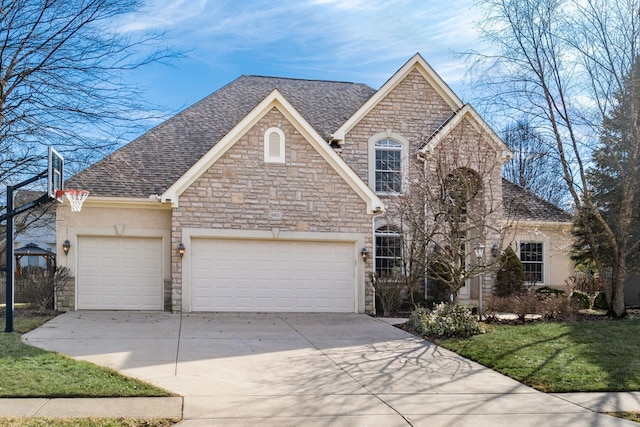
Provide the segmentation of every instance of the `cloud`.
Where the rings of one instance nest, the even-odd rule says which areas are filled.
[[[178,48],[187,51],[192,62],[206,63],[212,73],[221,75],[232,70],[239,73],[277,75],[292,77],[358,81],[378,87],[407,60],[419,51],[444,79],[455,86],[462,79],[464,62],[454,53],[469,50],[477,45],[477,36],[473,28],[473,18],[478,15],[472,8],[471,0],[448,0],[445,7],[439,2],[418,0],[254,0],[249,2],[212,0],[155,0],[140,14],[128,16],[120,22],[121,31],[167,31],[168,42]],[[220,87],[229,80],[220,82]]]

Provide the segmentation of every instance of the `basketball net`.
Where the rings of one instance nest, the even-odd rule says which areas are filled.
[[[88,196],[89,192],[85,190],[59,190],[57,196],[61,197],[63,193],[67,198],[70,203],[71,207],[71,211],[76,212],[81,211],[82,205]]]

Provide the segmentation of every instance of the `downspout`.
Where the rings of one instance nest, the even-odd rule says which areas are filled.
[[[428,261],[429,263],[428,256],[425,249],[425,253],[424,276],[424,281],[423,279],[424,287],[424,297],[426,301],[428,294]],[[422,161],[423,167],[423,177],[426,177],[427,171],[427,160],[429,152],[425,153],[418,151],[417,156],[418,160]],[[428,229],[427,220],[427,212],[428,214],[426,202],[423,207],[424,212],[423,212],[425,220],[423,226],[423,235],[427,236]]]

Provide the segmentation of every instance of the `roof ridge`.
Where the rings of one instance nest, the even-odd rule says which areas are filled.
[[[325,83],[329,83],[350,84],[369,87],[375,89],[365,83],[339,80],[320,79],[314,78],[301,78],[293,77],[273,76],[261,75],[247,74],[243,74],[238,78],[245,77],[263,78],[270,79],[275,79],[296,81],[319,82]]]

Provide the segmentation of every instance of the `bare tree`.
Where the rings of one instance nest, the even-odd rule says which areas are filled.
[[[457,302],[461,289],[467,285],[469,280],[491,271],[498,260],[489,254],[502,246],[502,240],[507,226],[503,220],[501,198],[496,192],[501,186],[500,165],[494,148],[469,138],[467,133],[472,126],[463,122],[457,131],[412,166],[409,172],[405,192],[389,200],[386,219],[401,236],[403,251],[403,272],[406,278],[405,288],[414,289],[427,275],[427,280],[442,283]],[[484,248],[485,255],[483,264],[477,262],[474,251],[479,244]],[[489,289],[491,281],[487,280],[484,288]]]
[[[503,177],[513,182],[546,200],[559,206],[564,204],[568,195],[563,189],[564,185],[562,177],[562,170],[553,146],[524,118],[505,127],[501,135],[503,140],[514,153],[514,158],[503,166]]]
[[[598,235],[605,237],[613,251],[613,262],[610,268],[599,259],[593,259],[600,274],[611,270],[611,281],[606,291],[607,299],[610,304],[609,314],[614,317],[626,317],[624,301],[625,263],[628,246],[624,241],[625,223],[629,225],[638,177],[627,176],[620,216],[616,219],[621,230],[617,234],[601,213],[589,190],[588,168],[592,150],[600,135],[603,121],[615,103],[615,95],[623,90],[624,81],[637,57],[640,44],[640,0],[611,1],[607,0],[486,0],[481,2],[487,13],[482,23],[483,35],[492,45],[493,54],[475,57],[483,70],[485,88],[490,90],[496,114],[501,111],[513,116],[515,109],[535,118],[535,126],[546,137],[554,141],[566,186],[578,214],[591,216],[603,234],[589,229],[590,221],[585,221],[587,240],[592,247],[596,247]],[[640,104],[634,104],[633,116],[638,117]]]
[[[118,26],[119,19],[138,10],[143,3],[138,0],[0,0],[0,183],[13,184],[43,170],[46,165],[46,146],[53,145],[67,157],[67,171],[77,170],[112,150],[122,141],[123,134],[129,131],[139,131],[145,119],[155,115],[151,106],[143,102],[138,88],[124,83],[124,75],[152,62],[162,61],[175,55],[160,45],[163,34],[136,34],[125,31]],[[0,200],[4,199],[4,187],[0,193]]]

